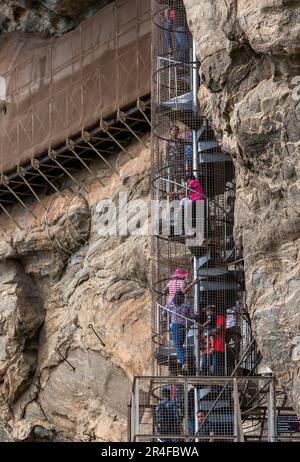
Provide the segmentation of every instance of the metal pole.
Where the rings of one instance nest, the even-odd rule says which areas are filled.
[[[134,416],[134,441],[137,442],[138,442],[139,429],[139,379],[137,378],[136,380],[134,393],[135,397],[134,402],[135,409]]]
[[[188,384],[187,379],[185,379],[184,384],[184,423],[184,436],[188,437]]]
[[[199,409],[198,396],[198,390],[196,386],[194,389],[194,417],[195,421],[194,430],[195,435],[197,434],[198,430],[198,425],[197,414]],[[198,439],[196,439],[195,442],[198,442]]]
[[[160,313],[158,304],[156,302],[155,318],[156,331],[158,340],[159,341],[160,325],[159,321]]]
[[[135,417],[134,413],[135,409],[134,394],[135,393],[132,393],[131,398],[131,406],[130,413],[131,411],[130,426],[131,438],[130,442],[134,442],[135,438]]]
[[[268,401],[268,442],[276,442],[277,437],[276,420],[276,398],[275,383],[274,379],[272,379],[269,386]]]
[[[234,404],[234,435],[235,439],[234,440],[235,442],[239,442],[239,438],[238,421],[238,394],[237,381],[235,378],[233,381],[233,386]]]
[[[193,65],[192,74],[192,84],[193,102],[194,116],[196,117],[197,113],[198,101],[198,95],[199,83],[197,63],[196,48],[195,42],[193,39],[192,56],[192,67]],[[192,135],[193,143],[193,173],[198,180],[199,167],[198,150],[197,133],[194,128]],[[199,371],[200,367],[199,360],[199,331],[198,329],[194,331],[194,351],[195,357],[196,371]],[[194,312],[199,315],[199,286],[197,283],[194,288]],[[197,259],[198,258],[194,257],[193,267],[193,275],[196,279],[198,274],[197,267]]]
[[[243,431],[243,426],[242,422],[240,405],[238,387],[238,383],[236,377],[233,381],[234,401],[234,436],[236,437],[235,441],[238,442],[243,442],[245,441]]]
[[[131,435],[132,437],[131,420],[132,399],[130,404],[128,404],[127,413],[127,441],[130,442],[132,441]]]

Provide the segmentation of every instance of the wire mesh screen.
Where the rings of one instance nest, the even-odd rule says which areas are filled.
[[[300,442],[300,422],[287,401],[286,394],[278,385],[273,377],[257,377],[137,377],[134,381],[131,409],[131,441],[146,442],[194,442],[198,443],[239,442],[278,442],[282,441]]]
[[[252,334],[251,325],[245,302],[244,271],[242,249],[233,236],[235,198],[235,172],[230,156],[221,150],[209,121],[204,117],[198,104],[197,96],[200,84],[200,69],[181,0],[152,0],[153,32],[152,149],[154,222],[154,233],[152,250],[154,295],[153,314],[153,353],[156,377],[136,377],[133,387],[130,414],[131,441],[144,442],[194,442],[283,441],[290,438],[282,433],[296,417],[286,401],[286,394],[276,386],[273,376],[257,376],[257,368],[261,358]],[[281,417],[281,434],[276,422]],[[292,440],[298,440],[294,433]]]
[[[156,372],[164,375],[175,374],[229,375],[233,373],[253,373],[259,358],[252,336],[250,323],[244,301],[244,281],[242,251],[234,242],[233,233],[235,190],[234,168],[230,156],[221,150],[209,122],[202,114],[197,99],[200,84],[199,67],[182,0],[153,0],[152,5],[153,28],[152,32],[153,48],[152,134],[153,200],[156,205],[155,230],[153,244],[153,274],[154,288],[153,335]]]
[[[213,377],[137,377],[134,384],[131,411],[131,419],[134,424],[131,428],[131,441],[148,442],[205,442],[209,443],[218,442],[250,442],[299,441],[299,432],[289,433],[290,427],[285,423],[294,421],[297,425],[297,417],[291,414],[291,408],[287,407],[286,396],[282,389],[275,387],[274,377],[251,377],[219,378]]]

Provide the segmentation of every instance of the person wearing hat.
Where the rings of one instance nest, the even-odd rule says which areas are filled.
[[[175,272],[171,277],[167,285],[163,291],[164,294],[167,295],[167,304],[172,302],[177,291],[182,291],[183,294],[185,294],[191,290],[193,286],[198,283],[198,279],[194,279],[190,284],[187,283],[187,279],[189,276],[189,272],[182,268],[177,268]]]

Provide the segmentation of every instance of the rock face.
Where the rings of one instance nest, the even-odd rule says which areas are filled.
[[[125,154],[111,156],[110,162],[116,166],[119,175],[112,173],[99,160],[91,168],[106,186],[101,185],[84,171],[78,172],[76,177],[88,192],[67,183],[60,193],[41,197],[44,206],[33,201],[28,211],[17,206],[10,211],[22,230],[4,216],[0,215],[0,425],[6,429],[14,440],[41,441],[87,441],[92,440],[117,441],[126,440],[127,406],[129,402],[133,376],[150,372],[151,342],[148,238],[136,235],[105,236],[98,233],[102,214],[100,201],[110,199],[118,203],[118,192],[126,193],[128,198],[149,201],[150,150],[137,145],[130,148],[132,160],[128,161]],[[134,210],[128,218],[134,220]]]
[[[17,30],[21,30],[25,32],[46,32],[55,35],[59,35],[75,27],[85,18],[91,15],[113,0],[45,0],[41,1],[27,0],[0,0],[0,36],[5,33]]]
[[[248,304],[257,340],[265,361],[288,392],[295,408],[300,415],[300,189],[299,133],[300,113],[300,5],[298,0],[229,0],[225,1],[203,0],[184,0],[190,27],[196,42],[197,52],[202,64],[201,69],[202,86],[199,97],[203,111],[212,121],[223,147],[233,156],[237,171],[236,239],[242,238],[245,260]]]

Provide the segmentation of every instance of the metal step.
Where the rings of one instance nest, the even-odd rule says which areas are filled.
[[[231,160],[230,156],[224,153],[206,153],[200,152],[199,155],[199,163],[212,163],[227,162],[231,162]]]
[[[195,110],[193,100],[193,94],[191,92],[172,98],[169,100],[160,103],[156,105],[156,111],[169,118],[172,123],[178,122],[182,122],[184,124],[190,129],[194,130],[201,129],[203,125],[204,117],[195,114]]]
[[[219,143],[216,141],[208,141],[206,142],[199,142],[198,145],[198,149],[200,153],[204,151],[206,151],[210,149],[215,149],[213,148],[219,147]]]
[[[214,411],[227,410],[228,412],[228,408],[232,408],[232,400],[226,399],[222,399],[220,398],[216,403],[215,400],[199,400],[199,409],[201,406],[201,410],[208,411],[213,408],[211,415],[212,413],[213,415]]]
[[[198,286],[200,292],[213,291],[217,291],[224,290],[222,291],[233,290],[237,290],[239,285],[235,282],[217,281],[200,281]]]
[[[228,274],[230,274],[229,273],[226,267],[216,267],[212,268],[202,268],[197,271],[198,278],[202,276],[205,277],[211,277],[222,276]]]
[[[182,109],[189,110],[194,110],[193,94],[194,93],[190,92],[179,96],[177,96],[161,103],[160,102],[160,107],[168,109],[174,109],[178,110]]]

